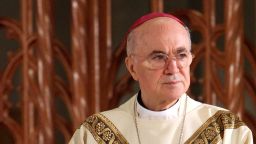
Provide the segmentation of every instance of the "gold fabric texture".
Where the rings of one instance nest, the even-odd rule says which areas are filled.
[[[211,117],[194,133],[185,143],[186,144],[215,144],[219,142],[223,137],[224,131],[226,129],[235,129],[241,126],[245,125],[237,116],[232,113],[228,111],[219,110]]]
[[[95,114],[87,118],[83,124],[91,133],[95,139],[99,144],[128,144],[127,140],[125,139],[119,131],[110,120],[103,115],[101,114]]]

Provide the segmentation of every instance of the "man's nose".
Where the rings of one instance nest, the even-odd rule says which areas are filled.
[[[174,59],[170,59],[166,62],[166,66],[165,70],[166,74],[174,74],[180,71],[179,70],[179,69],[177,61]]]

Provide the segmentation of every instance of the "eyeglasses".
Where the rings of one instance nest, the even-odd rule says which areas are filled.
[[[192,56],[190,52],[186,51],[183,52],[177,53],[174,57],[170,57],[166,54],[161,52],[153,53],[147,57],[143,60],[143,65],[151,69],[161,69],[167,66],[171,59],[175,61],[178,68],[183,68],[188,66],[189,62],[190,56]],[[136,56],[140,57],[142,56],[135,55],[137,54],[132,54],[132,56]]]

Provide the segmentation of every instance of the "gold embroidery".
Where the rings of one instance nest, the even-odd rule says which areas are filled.
[[[220,111],[217,111],[215,115],[214,115],[210,118],[184,143],[186,144],[215,144],[220,141],[223,137],[223,133],[225,129],[235,129],[243,125],[245,125],[237,116],[232,113],[228,111],[218,110]]]
[[[83,124],[91,133],[95,139],[99,144],[128,144],[127,140],[123,137],[119,131],[110,120],[103,115],[101,114],[95,114],[87,118]]]

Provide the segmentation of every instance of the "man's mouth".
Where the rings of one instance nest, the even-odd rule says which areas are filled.
[[[168,81],[170,82],[165,82],[162,84],[168,84],[172,85],[180,83],[182,81]]]

